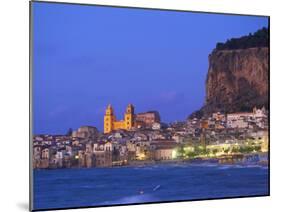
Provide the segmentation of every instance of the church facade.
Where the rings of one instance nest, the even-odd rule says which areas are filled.
[[[129,104],[126,109],[124,116],[124,119],[119,121],[116,120],[116,117],[114,113],[113,107],[110,105],[109,104],[107,108],[104,117],[104,133],[109,133],[113,131],[114,130],[122,129],[126,130],[130,130],[134,125],[134,106],[131,104]]]

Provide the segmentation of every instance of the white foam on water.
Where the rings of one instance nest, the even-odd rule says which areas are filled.
[[[195,167],[217,167],[221,165],[217,163],[209,163],[205,162],[207,163],[202,162],[204,163],[191,164],[193,163],[189,164],[188,165],[188,166]]]
[[[251,168],[255,168],[268,169],[268,167],[266,166],[255,164],[235,164],[231,165],[231,164],[229,165],[220,165],[219,164],[218,169],[228,169],[233,168],[240,169]]]
[[[157,200],[153,198],[153,196],[146,194],[138,194],[140,195],[136,195],[124,197],[120,199],[111,201],[106,201],[102,203],[102,205],[113,204],[125,204],[140,203],[156,201]]]
[[[229,165],[221,165],[223,166],[218,166],[218,169],[223,170],[227,169],[234,168],[233,166]]]

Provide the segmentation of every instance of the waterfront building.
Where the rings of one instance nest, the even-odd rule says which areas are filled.
[[[150,142],[148,141],[139,141],[135,143],[136,153],[136,158],[140,160],[144,160],[149,158],[150,157],[149,153],[150,147]]]
[[[114,113],[113,107],[110,105],[108,105],[104,118],[104,133],[109,133],[113,131],[114,130],[122,129],[126,130],[130,130],[133,126],[134,122],[134,108],[132,104],[129,104],[126,109],[126,111],[124,115],[124,119],[119,121],[116,120],[116,117]]]
[[[160,147],[156,149],[154,155],[154,159],[157,160],[169,160],[173,159],[173,152],[174,150],[172,148],[168,147]]]
[[[41,146],[37,145],[34,145],[33,150],[33,158],[36,160],[40,160],[41,158]]]
[[[34,145],[33,150],[33,167],[35,168],[39,168],[40,164],[41,156],[41,146],[37,145]]]
[[[97,143],[94,143],[93,146],[93,162],[92,160],[93,166],[98,167],[107,167],[112,166],[112,153],[113,147],[111,142],[101,142]]]
[[[39,168],[49,168],[49,162],[51,154],[49,153],[51,152],[49,147],[44,147],[41,152],[41,159],[39,164]]]
[[[88,169],[89,168],[93,166],[93,154],[90,152],[86,152],[85,155],[85,165]]]
[[[41,158],[44,159],[49,159],[50,157],[50,149],[47,147],[42,150],[42,154]]]
[[[57,151],[53,159],[52,158],[53,164],[56,166],[54,167],[58,167],[61,168],[63,165],[63,160],[65,153],[65,151],[61,150],[59,151]]]
[[[177,144],[175,141],[171,140],[155,140],[150,142],[150,148],[151,154],[150,152],[151,158],[151,159],[156,160],[170,160],[175,158],[175,153]]]
[[[85,167],[86,166],[86,162],[85,153],[83,150],[78,150],[78,167]]]
[[[93,148],[91,143],[87,143],[85,147],[86,147],[85,150],[85,152],[89,154],[93,153]]]

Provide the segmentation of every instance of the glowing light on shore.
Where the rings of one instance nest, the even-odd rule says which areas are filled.
[[[177,150],[175,148],[172,152],[172,159],[176,159],[177,157]]]

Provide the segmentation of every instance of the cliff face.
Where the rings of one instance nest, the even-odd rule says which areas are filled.
[[[209,67],[206,82],[206,97],[204,106],[201,110],[204,114],[219,111],[228,112],[245,111],[249,111],[255,106],[260,107],[264,106],[268,109],[268,73],[269,69],[268,64],[268,47],[258,47],[256,48],[225,50],[214,50],[209,56]]]

